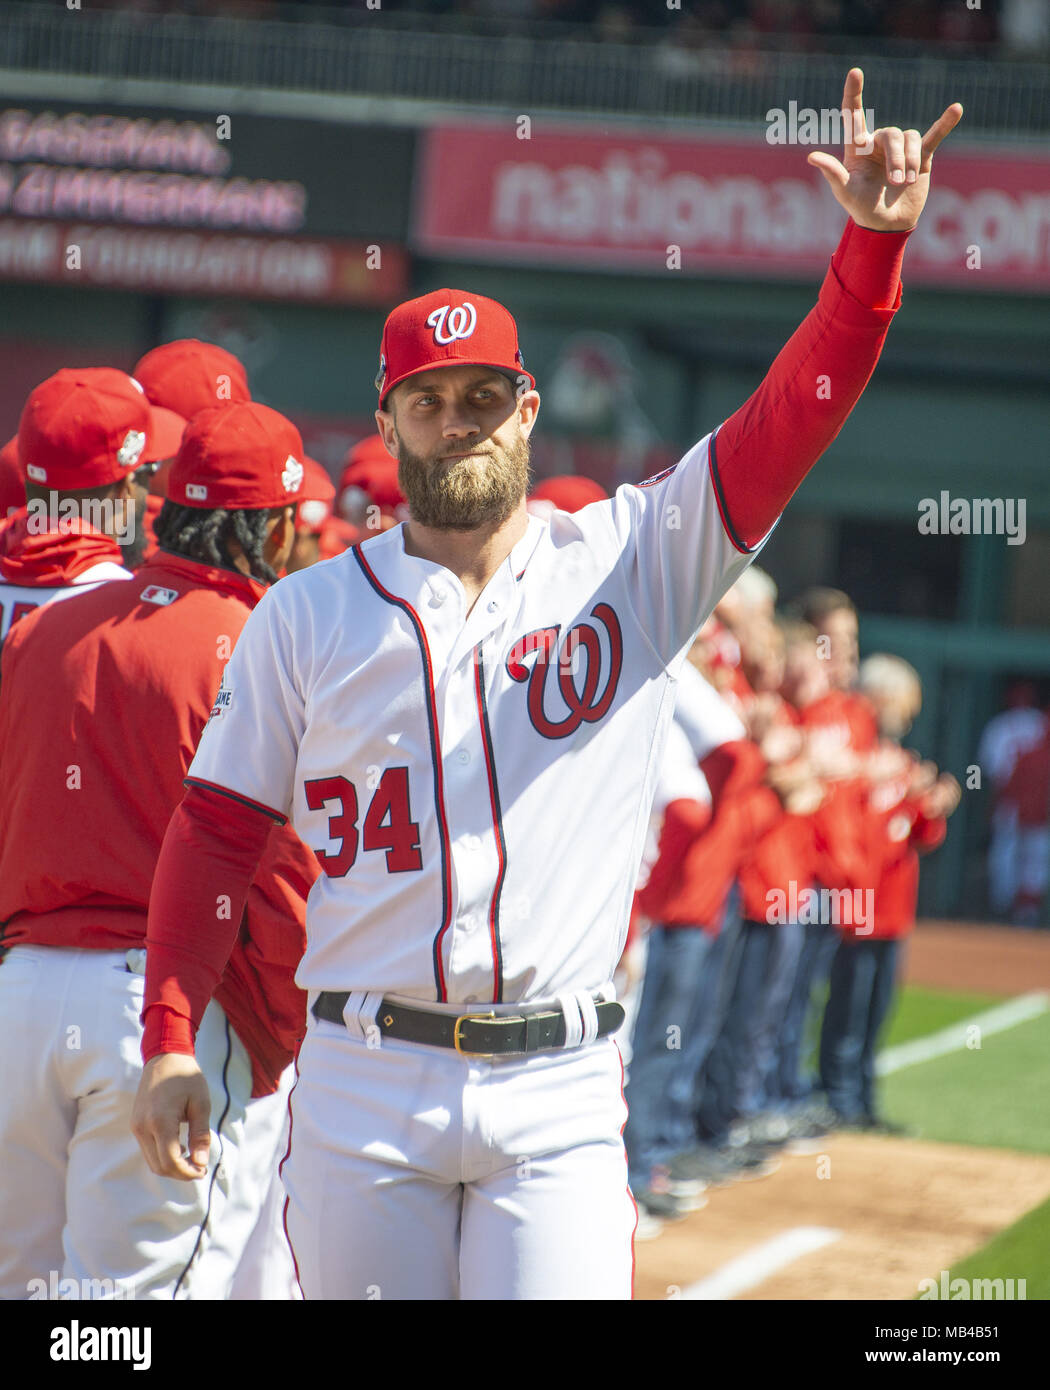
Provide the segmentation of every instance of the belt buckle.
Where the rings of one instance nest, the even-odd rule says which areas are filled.
[[[455,1051],[462,1056],[471,1057],[491,1058],[501,1054],[487,1052],[473,1052],[466,1049],[462,1046],[460,1031],[463,1024],[468,1021],[477,1020],[495,1019],[497,1016],[493,1010],[486,1013],[469,1013],[457,1017],[454,1027],[453,1039]]]

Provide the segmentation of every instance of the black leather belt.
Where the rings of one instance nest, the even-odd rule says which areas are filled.
[[[560,1010],[521,1015],[467,1012],[459,1016],[403,1006],[384,999],[374,1020],[381,1034],[402,1040],[455,1049],[460,1055],[487,1057],[514,1054],[524,1054],[564,1047],[566,1038],[565,1018]],[[343,1012],[350,992],[322,992],[313,1007],[314,1018],[344,1025]],[[622,1025],[625,1015],[620,1003],[602,1001],[595,1004],[598,1022],[598,1038],[612,1034]]]

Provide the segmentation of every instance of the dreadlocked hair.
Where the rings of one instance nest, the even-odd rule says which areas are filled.
[[[154,525],[156,540],[163,549],[218,567],[237,570],[227,545],[231,539],[236,541],[248,562],[251,577],[269,586],[277,582],[278,575],[263,557],[267,525],[274,514],[273,509],[249,510],[204,509],[181,505],[166,499]]]

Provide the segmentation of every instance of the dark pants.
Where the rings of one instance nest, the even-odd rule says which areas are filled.
[[[770,1089],[781,1106],[788,1107],[813,1095],[818,1090],[818,1079],[812,1069],[803,1064],[809,1038],[817,1034],[823,1001],[813,999],[827,980],[831,962],[841,938],[837,928],[827,923],[816,922],[803,926],[803,939],[789,999],[778,1041],[775,1073]]]
[[[691,1114],[672,1102],[676,1078],[682,1070],[686,1056],[696,1054],[711,1026],[708,1017],[711,995],[709,962],[719,940],[696,926],[653,926],[649,933],[643,986],[633,1033],[629,1078],[625,1093],[629,1114],[624,1133],[631,1186],[641,1191],[649,1186],[652,1166],[690,1148],[694,1140]]]
[[[900,940],[860,940],[842,939],[832,961],[829,996],[820,1039],[820,1077],[830,1105],[849,1120],[876,1113],[874,1093],[875,1053],[879,1033],[889,1012],[895,990]]]
[[[797,923],[775,924],[746,920],[742,924],[734,978],[722,1029],[709,1057],[706,1080],[698,1111],[698,1128],[705,1137],[717,1143],[724,1140],[733,1121],[753,1116],[768,1106],[767,1084],[775,1065],[777,1040],[788,1004],[803,941],[803,927]]]

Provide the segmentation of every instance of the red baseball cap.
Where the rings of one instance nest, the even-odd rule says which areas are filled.
[[[147,435],[147,440],[140,460],[140,464],[162,461],[172,459],[177,453],[187,421],[183,416],[166,408],[150,405],[151,428]]]
[[[31,391],[22,412],[18,436],[18,457],[28,482],[49,487],[57,491],[78,491],[115,483],[144,463],[150,433],[155,431],[163,437],[168,427],[153,420],[151,407],[139,383],[120,370],[110,368],[62,369]]]
[[[608,493],[599,483],[582,475],[560,475],[541,481],[533,490],[529,497],[529,502],[548,502],[554,509],[575,512],[595,501],[608,499]]]
[[[524,370],[524,359],[519,348],[516,322],[507,309],[497,301],[461,290],[441,289],[399,305],[389,314],[383,330],[379,369],[375,381],[382,409],[388,394],[404,379],[427,368],[468,365],[491,366],[509,376],[516,386],[534,389],[535,379]]]
[[[244,366],[234,355],[219,346],[195,339],[180,339],[157,347],[144,355],[136,365],[132,374],[141,384],[151,402],[176,412],[188,420],[201,410],[228,403],[244,402],[251,399]]]
[[[385,512],[391,515],[406,502],[398,480],[398,461],[389,454],[381,437],[375,433],[358,442],[348,453],[338,490],[341,496],[349,488],[356,488],[365,494],[365,500],[379,506]]]
[[[18,439],[16,435],[0,449],[0,522],[13,511],[26,506],[25,485],[24,476],[18,460]]]
[[[308,533],[318,532],[332,515],[332,503],[335,496],[335,487],[325,468],[316,459],[303,455],[304,475],[297,518],[297,531]]]
[[[300,501],[306,472],[300,431],[281,414],[259,403],[243,402],[216,406],[197,413],[186,427],[168,479],[167,496],[177,504],[205,509],[260,510]]]

